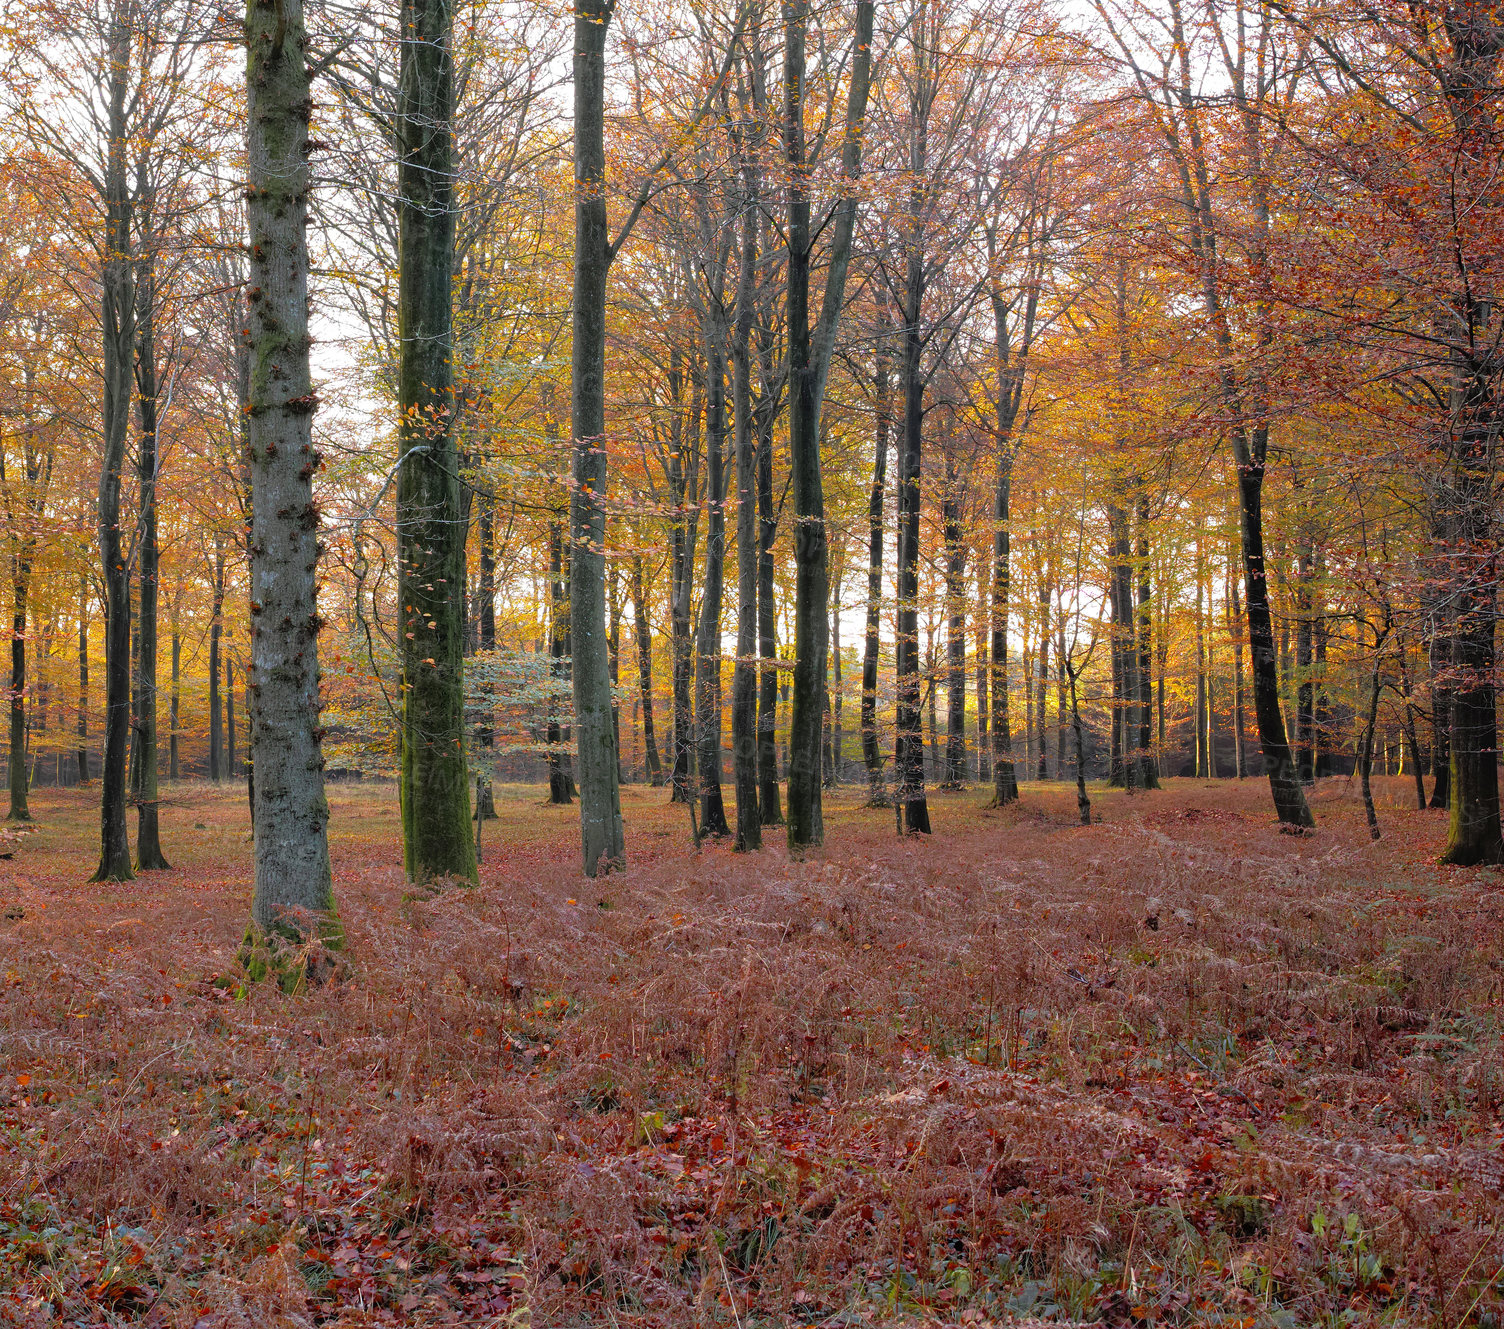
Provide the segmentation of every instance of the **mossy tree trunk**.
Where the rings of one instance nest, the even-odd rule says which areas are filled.
[[[397,198],[399,263],[398,472],[396,491],[403,698],[401,778],[405,868],[410,881],[447,877],[474,880],[477,874],[466,761],[463,692],[465,541],[454,418],[453,313],[454,215],[452,15],[450,0],[402,0],[397,130],[400,149]]]
[[[316,606],[319,514],[311,486],[321,460],[313,447],[311,425],[316,402],[310,379],[308,316],[309,123],[312,105],[301,0],[279,0],[275,8],[250,0],[246,8],[250,378],[247,416],[247,460],[251,482],[250,575],[253,806],[255,874],[252,920],[253,938],[339,941],[327,839],[328,808],[323,787],[317,635],[321,625]]]

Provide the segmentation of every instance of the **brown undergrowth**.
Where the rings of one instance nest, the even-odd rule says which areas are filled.
[[[163,835],[177,869],[119,887],[86,886],[93,814],[85,794],[35,794],[41,830],[21,840],[0,893],[0,1318],[20,1324],[668,1326],[1044,1321],[1258,1326],[1499,1324],[1504,1280],[1500,874],[1437,868],[1441,814],[1407,811],[1401,781],[1380,788],[1387,838],[1373,846],[1342,783],[1317,791],[1318,834],[1278,836],[1261,785],[1179,781],[1153,795],[1097,794],[1101,825],[1077,827],[1072,789],[1029,785],[1021,807],[987,812],[979,792],[937,798],[932,839],[897,841],[889,817],[837,795],[824,850],[804,860],[687,848],[688,818],[657,791],[627,790],[629,870],[597,883],[578,877],[576,813],[506,790],[477,889],[410,892],[401,881],[396,805],[389,789],[337,791],[332,826],[338,896],[352,969],[345,982],[291,998],[233,974],[249,898],[243,798],[193,785],[173,790]]]

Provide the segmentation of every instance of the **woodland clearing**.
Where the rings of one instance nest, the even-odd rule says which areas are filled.
[[[1069,786],[1029,785],[1022,804],[989,812],[976,791],[935,797],[936,837],[896,839],[889,811],[862,809],[853,790],[831,800],[829,846],[802,862],[688,848],[687,814],[656,791],[625,791],[635,848],[627,871],[597,883],[578,876],[576,816],[520,786],[499,789],[479,885],[416,893],[403,882],[392,787],[335,788],[330,838],[351,967],[343,980],[293,998],[234,978],[250,886],[244,793],[191,783],[174,787],[163,810],[178,867],[125,883],[85,885],[92,799],[74,791],[36,791],[38,821],[6,865],[0,1101],[0,1317],[15,1324],[277,1325],[787,1325],[1083,1321],[1201,1325],[1498,1324],[1504,1261],[1499,870],[1436,867],[1444,815],[1407,809],[1403,781],[1379,785],[1385,840],[1373,845],[1345,781],[1321,783],[1319,834],[1278,835],[1258,783],[1175,781],[1153,795],[1095,790],[1100,824],[1079,827]]]

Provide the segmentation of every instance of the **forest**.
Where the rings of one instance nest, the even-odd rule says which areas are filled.
[[[1504,930],[1496,625],[1504,519],[1504,1],[1457,0],[341,0],[0,0],[0,594],[10,646],[0,883],[0,1323],[171,1327],[988,1325],[1497,1326],[1504,1322]]]

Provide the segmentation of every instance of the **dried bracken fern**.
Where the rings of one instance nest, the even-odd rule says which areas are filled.
[[[833,800],[826,850],[803,862],[676,846],[681,821],[652,796],[627,792],[636,856],[625,872],[589,885],[576,876],[573,823],[507,797],[480,888],[409,894],[395,860],[395,822],[370,793],[336,795],[334,846],[349,976],[292,997],[234,976],[243,897],[222,859],[97,900],[73,883],[61,848],[29,847],[26,915],[0,932],[0,1049],[10,1154],[0,1196],[16,1316],[88,1317],[107,1299],[111,1233],[135,1233],[144,1292],[124,1308],[174,1324],[722,1324],[906,1322],[1231,1322],[1264,1314],[1455,1325],[1498,1310],[1500,1156],[1500,902],[1488,874],[1436,870],[1424,856],[1441,828],[1428,814],[1409,814],[1408,852],[1369,845],[1356,807],[1324,801],[1318,836],[1280,838],[1245,791],[1195,788],[1099,799],[1102,824],[1075,828],[1067,794],[1031,790],[1029,810],[985,813],[967,796],[937,797],[935,839],[895,841],[885,815]],[[194,815],[234,825],[239,803],[203,794]]]

